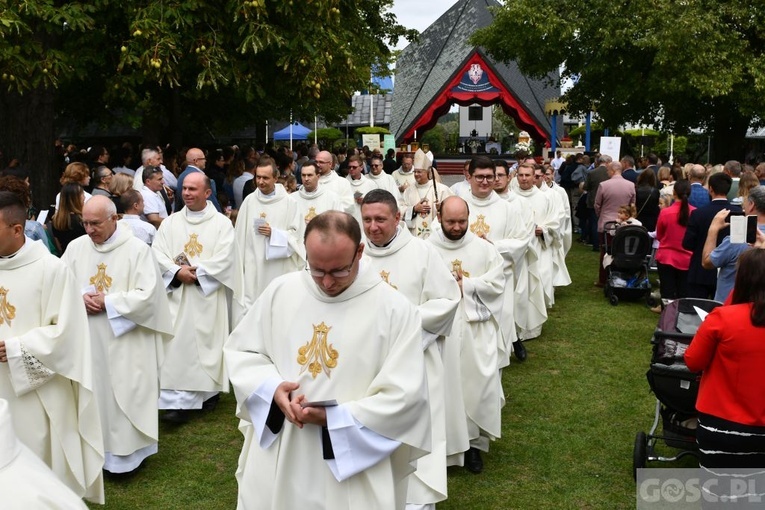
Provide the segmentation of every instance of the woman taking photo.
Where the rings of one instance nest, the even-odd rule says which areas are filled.
[[[64,184],[60,194],[60,201],[57,209],[51,220],[51,233],[59,253],[63,254],[70,242],[79,237],[86,234],[85,230],[82,224],[82,211],[84,203],[82,187],[78,184],[74,183]]]
[[[762,468],[765,464],[765,378],[762,374],[765,367],[765,249],[752,248],[741,254],[730,305],[717,307],[703,321],[684,356],[687,367],[694,372],[702,371],[696,406],[699,415],[696,436],[700,454],[699,463],[704,469],[721,468]]]
[[[674,203],[660,211],[656,227],[656,239],[660,242],[656,254],[656,259],[660,284],[661,299],[671,300],[686,297],[687,274],[690,263],[692,252],[684,249],[682,243],[687,227],[690,214],[695,208],[689,205],[690,183],[686,180],[679,180],[674,184],[673,193]]]

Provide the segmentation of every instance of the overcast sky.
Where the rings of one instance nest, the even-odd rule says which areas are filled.
[[[402,25],[408,28],[412,28],[422,32],[435,21],[453,5],[458,0],[394,0],[392,11],[397,17],[398,22]],[[401,39],[396,49],[401,49],[408,44],[405,40]]]

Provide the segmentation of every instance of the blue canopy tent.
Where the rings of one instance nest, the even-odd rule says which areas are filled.
[[[280,130],[275,132],[273,137],[274,141],[287,141],[291,139],[294,140],[307,140],[311,130],[297,122],[295,122],[290,126],[290,125]],[[290,136],[290,128],[292,129],[292,136]]]

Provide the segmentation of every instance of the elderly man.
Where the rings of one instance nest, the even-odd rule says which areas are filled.
[[[709,192],[704,185],[707,175],[706,168],[702,165],[696,164],[691,167],[688,177],[688,179],[691,184],[691,189],[688,200],[689,204],[696,208],[699,208],[708,205],[711,201]]]
[[[347,160],[347,165],[348,175],[346,178],[349,182],[353,191],[354,203],[351,215],[361,224],[361,204],[365,195],[370,191],[378,188],[375,184],[363,174],[363,161],[358,155],[352,155]]]
[[[232,334],[225,347],[226,362],[237,399],[237,412],[245,439],[236,476],[239,486],[238,507],[253,509],[294,509],[307,507],[346,510],[361,508],[403,509],[406,492],[406,475],[411,472],[410,463],[430,448],[430,427],[426,394],[420,318],[414,307],[380,279],[376,271],[359,263],[364,250],[358,223],[345,212],[327,211],[312,219],[306,230],[305,242],[310,270],[293,273],[273,281]],[[374,310],[374,321],[369,316],[369,310]]]
[[[433,442],[432,451],[429,455],[419,460],[416,473],[410,477],[407,504],[432,505],[447,498],[445,421],[444,408],[444,369],[439,349],[444,337],[450,333],[454,317],[460,298],[459,288],[432,245],[412,236],[406,228],[399,226],[400,216],[396,200],[389,192],[377,189],[367,194],[362,205],[362,216],[365,235],[369,242],[366,251],[370,268],[419,309],[422,322],[422,346],[424,350],[430,403]]]
[[[343,210],[343,204],[339,197],[332,191],[319,186],[319,177],[316,162],[311,159],[302,165],[300,172],[301,174],[302,185],[297,192],[290,195],[296,201],[301,221],[298,222],[297,240],[302,243],[304,238],[305,229],[310,220],[323,212],[330,210]]]
[[[241,316],[242,280],[242,268],[231,222],[223,215],[217,213],[209,199],[212,191],[210,180],[203,174],[197,172],[188,175],[183,182],[182,195],[185,207],[170,217],[158,231],[153,246],[169,297],[174,337],[165,347],[165,362],[162,367],[160,378],[161,393],[158,408],[168,410],[163,416],[164,420],[181,423],[189,420],[191,410],[214,409],[220,391],[228,391],[228,380],[223,361],[223,344],[230,331],[231,320]]]
[[[11,192],[1,191],[0,197],[0,277],[0,398],[8,401],[15,429],[21,441],[52,469],[61,480],[80,497],[103,503],[103,442],[97,404],[94,394],[93,362],[86,314],[81,293],[66,265],[50,253],[42,243],[28,241],[24,235],[26,210],[20,198]]]
[[[413,156],[407,154],[403,156],[401,166],[392,173],[392,175],[398,187],[400,193],[404,193],[407,188],[415,184],[415,179],[413,169],[414,160]]]
[[[333,161],[331,153],[324,151],[320,151],[316,159],[316,163],[319,174],[319,186],[323,188],[334,192],[342,202],[343,210],[352,215],[354,208],[354,198],[352,189],[350,183],[345,179],[339,176],[333,169]]]
[[[305,260],[304,249],[296,236],[300,223],[305,221],[300,215],[296,201],[288,194],[283,186],[277,183],[278,171],[270,157],[262,157],[257,164],[255,181],[257,185],[257,190],[245,198],[240,208],[236,226],[237,249],[244,268],[244,295],[245,307],[249,308],[273,279],[286,273],[303,269]],[[337,176],[347,185],[347,181]]]
[[[504,260],[495,246],[469,231],[469,205],[460,197],[449,197],[443,202],[440,215],[440,228],[436,228],[427,241],[433,244],[460,287],[462,298],[449,336],[445,339],[443,353],[445,372],[451,375],[446,378],[446,415],[447,453],[450,464],[461,464],[464,451],[464,465],[470,472],[481,473],[483,466],[480,451],[488,452],[490,441],[501,436],[501,409],[504,404],[504,396],[501,383],[499,353],[504,349],[502,332],[500,328],[505,292]]]
[[[593,251],[599,251],[600,247],[599,243],[597,214],[595,210],[595,201],[597,190],[601,182],[608,180],[609,176],[607,165],[613,161],[611,156],[600,154],[596,160],[597,167],[587,173],[584,181],[580,186],[583,191],[587,192],[587,199],[586,201],[588,213],[588,229],[593,241]]]
[[[404,210],[404,220],[412,235],[422,239],[427,239],[431,231],[431,224],[435,222],[440,201],[453,194],[449,188],[442,184],[431,179],[431,171],[430,162],[422,151],[418,150],[416,154],[413,174],[415,180],[415,184],[406,188],[403,194]]]
[[[604,228],[605,224],[618,219],[618,211],[620,207],[634,204],[636,199],[636,190],[634,184],[622,177],[622,165],[617,162],[612,162],[607,165],[608,179],[600,184],[596,193],[594,205],[595,211],[598,218],[598,229],[600,253],[599,264],[599,276],[594,285],[602,287],[606,284],[607,272],[603,265],[605,254],[606,236],[609,235]]]
[[[533,223],[531,209],[523,207],[521,200],[515,194],[511,193],[512,200],[504,200],[492,189],[496,170],[494,161],[486,156],[476,156],[469,161],[470,189],[463,197],[470,206],[469,228],[473,234],[492,243],[503,257],[506,290],[503,296],[503,311],[500,324],[504,342],[500,345],[499,368],[509,365],[511,347],[519,361],[524,361],[528,355],[522,342],[518,340],[516,329],[516,320],[525,332],[540,327],[547,319],[546,308],[543,314],[537,314],[525,304],[529,299],[529,266],[536,268],[536,257],[529,263],[526,258],[528,254],[528,248],[533,236]],[[522,316],[516,315],[514,311],[516,306],[523,308]],[[543,301],[541,288],[537,285],[535,289]],[[504,171],[504,167],[499,167],[499,171]]]
[[[204,169],[207,159],[204,152],[198,148],[191,148],[186,153],[186,169],[178,176],[177,183],[177,192],[175,196],[174,210],[179,211],[185,205],[182,197],[183,181],[188,174],[195,172],[204,174]],[[217,189],[214,181],[211,181],[212,192],[210,196],[210,200],[218,212],[222,212],[220,205],[217,199]]]
[[[136,237],[128,226],[119,224],[115,204],[104,196],[94,196],[83,208],[82,219],[87,234],[71,242],[61,260],[69,266],[82,293],[92,342],[95,373],[95,394],[100,412],[105,454],[104,469],[112,473],[126,473],[136,470],[146,458],[158,452],[157,400],[159,396],[159,371],[163,342],[172,338],[172,326],[166,294],[151,248]]]

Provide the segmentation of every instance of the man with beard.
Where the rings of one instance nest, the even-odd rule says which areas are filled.
[[[462,297],[450,334],[445,340],[442,354],[445,372],[452,375],[446,378],[446,394],[450,396],[446,401],[447,462],[451,465],[462,464],[464,451],[464,465],[471,472],[480,473],[484,467],[480,452],[488,452],[490,442],[501,436],[501,409],[504,403],[499,366],[499,354],[505,345],[500,327],[505,291],[504,260],[493,244],[485,241],[469,231],[469,205],[460,197],[449,197],[442,204],[440,216],[440,228],[436,227],[427,241],[434,245],[460,287]],[[469,441],[469,450],[464,447]]]

